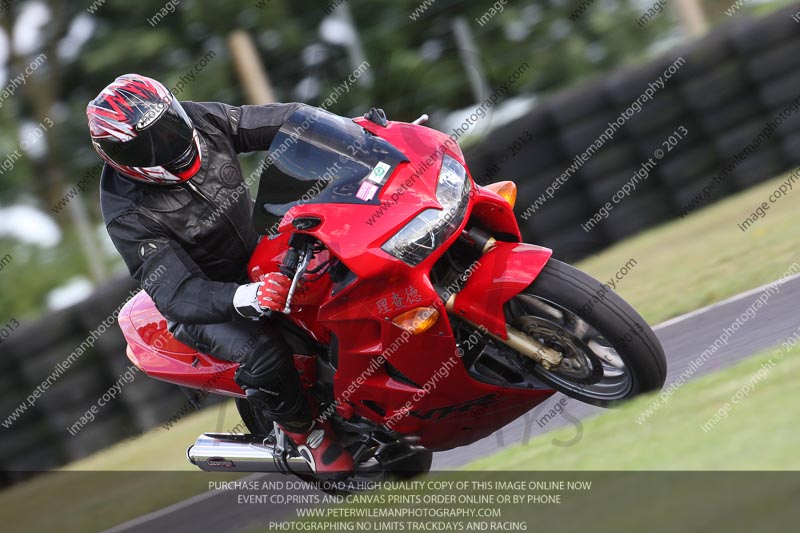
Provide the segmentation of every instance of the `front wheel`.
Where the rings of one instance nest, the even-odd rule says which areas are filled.
[[[663,349],[653,330],[641,316],[618,295],[595,279],[567,264],[551,259],[531,285],[524,291],[510,300],[505,307],[506,321],[514,328],[561,353],[563,360],[556,370],[547,370],[532,360],[520,355],[523,365],[540,379],[560,392],[586,403],[605,407],[640,394],[661,389],[665,381],[667,368]]]

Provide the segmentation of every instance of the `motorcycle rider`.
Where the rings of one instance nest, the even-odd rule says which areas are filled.
[[[161,82],[138,74],[126,74],[113,81],[86,108],[92,144],[105,163],[101,178],[101,206],[108,233],[135,280],[152,280],[144,286],[176,338],[202,352],[241,363],[234,377],[253,406],[277,421],[318,475],[339,475],[353,471],[352,455],[338,443],[329,422],[313,420],[313,407],[303,391],[290,347],[274,322],[261,318],[266,311],[283,312],[291,280],[279,272],[269,273],[256,283],[247,283],[246,266],[259,238],[251,222],[252,204],[236,154],[267,149],[282,124],[302,103],[234,106],[221,103],[179,102]]]

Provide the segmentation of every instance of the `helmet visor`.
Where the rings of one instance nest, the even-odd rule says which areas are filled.
[[[197,140],[190,143],[188,149],[180,156],[168,164],[163,166],[165,170],[182,179],[186,179],[195,175],[199,168],[200,164],[200,155]]]
[[[134,139],[122,143],[99,139],[94,142],[115,162],[121,165],[133,167],[153,167],[166,165],[185,155],[193,144],[193,124],[177,100],[173,96],[169,103],[165,103],[166,107],[162,114],[150,123],[143,126]],[[147,119],[145,115],[140,124]]]

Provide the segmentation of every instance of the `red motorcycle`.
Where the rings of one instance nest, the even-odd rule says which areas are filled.
[[[468,445],[500,429],[558,391],[584,402],[603,407],[662,387],[667,364],[660,343],[647,323],[621,298],[584,273],[552,258],[550,249],[523,243],[513,211],[517,187],[508,181],[479,186],[472,180],[456,140],[422,125],[425,115],[413,123],[388,122],[382,111],[373,109],[363,118],[347,119],[310,107],[294,113],[273,140],[261,174],[253,220],[263,235],[248,265],[254,282],[267,272],[281,270],[293,280],[284,315],[278,317],[294,350],[302,381],[355,459],[357,479],[428,472],[433,452]],[[233,378],[237,363],[225,360],[225,354],[200,354],[175,340],[149,297],[142,291],[126,305],[119,317],[131,361],[151,377],[207,392],[233,396],[249,434],[219,433],[202,435],[186,452],[190,461],[205,471],[285,472],[313,481],[311,471],[278,426],[251,408]]]

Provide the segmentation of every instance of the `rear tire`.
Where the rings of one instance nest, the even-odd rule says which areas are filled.
[[[237,410],[247,429],[253,434],[267,436],[271,434],[273,430],[273,422],[263,417],[257,417],[253,411],[252,407],[247,399],[238,397],[235,399]]]
[[[397,463],[392,464],[388,471],[389,479],[398,480],[408,480],[428,473],[432,467],[433,452],[427,451],[421,451]]]
[[[527,334],[566,353],[574,352],[574,359],[569,360],[570,368],[563,363],[556,371],[547,371],[540,365],[528,359],[526,365],[541,379],[553,388],[585,403],[606,407],[644,393],[660,390],[666,380],[667,366],[663,349],[653,330],[641,316],[617,294],[595,279],[567,264],[551,259],[531,285],[507,304],[505,310],[507,322],[513,325],[527,327]],[[581,372],[586,376],[581,378],[574,377]],[[624,366],[623,371],[619,367],[620,359]]]

